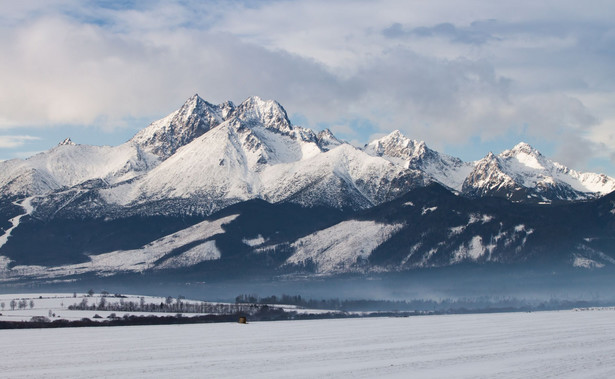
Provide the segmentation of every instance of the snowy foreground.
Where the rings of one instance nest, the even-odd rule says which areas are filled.
[[[615,377],[615,310],[605,310],[465,315],[427,316],[420,317],[269,322],[156,326],[15,330],[0,330],[0,339],[4,348],[0,360],[0,376],[14,378],[38,377],[53,378],[80,377],[192,377],[225,378],[356,377],[445,377],[516,378],[539,377]]]

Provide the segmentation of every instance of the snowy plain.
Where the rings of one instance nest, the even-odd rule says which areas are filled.
[[[1,330],[0,336],[4,349],[0,362],[0,377],[14,378],[175,377],[328,378],[396,377],[403,378],[518,378],[541,377],[600,378],[615,377],[615,310],[604,310],[428,316],[401,318],[379,318],[295,321],[182,325],[23,330]]]

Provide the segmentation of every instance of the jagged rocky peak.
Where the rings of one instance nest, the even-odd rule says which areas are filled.
[[[227,101],[221,104],[217,105],[212,104],[204,100],[197,94],[195,94],[186,101],[178,111],[176,116],[174,117],[174,121],[182,123],[188,126],[204,128],[208,130],[225,121],[232,113],[236,107],[231,101]]]
[[[482,160],[490,162],[496,161],[497,159],[496,155],[492,152],[490,151]]]
[[[469,186],[479,186],[483,184],[493,176],[497,176],[501,174],[501,164],[500,159],[496,155],[491,152],[489,152],[485,157],[475,162],[474,167],[472,171],[467,177],[464,183],[464,187]]]
[[[291,133],[292,129],[291,123],[284,108],[276,101],[272,100],[263,100],[257,96],[252,96],[240,104],[235,110],[234,115],[242,121],[248,124],[261,124],[267,128],[279,131],[286,134]]]
[[[510,150],[506,150],[499,155],[505,157],[512,157],[522,155],[526,155],[531,156],[537,158],[543,156],[538,150],[534,148],[530,145],[524,142],[520,142],[511,149]]]
[[[70,137],[68,137],[58,144],[58,146],[75,146],[76,144],[72,141]]]
[[[372,155],[385,156],[407,160],[411,161],[423,156],[429,149],[427,147],[424,141],[418,141],[408,138],[402,134],[399,130],[395,130],[388,135],[381,138],[370,143],[365,146],[365,151]]]
[[[231,114],[235,109],[236,108],[233,102],[231,101],[226,101],[224,102],[218,106],[220,110],[220,114],[224,120],[228,119]]]
[[[473,171],[484,169],[490,167],[500,167],[502,159],[500,155],[496,155],[490,151],[482,158],[472,163],[473,167],[474,167]]]
[[[336,138],[333,134],[329,129],[324,129],[317,134],[316,138],[318,146],[324,151],[327,151],[333,148],[342,144],[343,142]]]
[[[145,149],[165,159],[171,155],[179,148],[189,143],[226,120],[235,109],[233,103],[229,101],[219,105],[214,105],[204,100],[196,94],[191,97],[176,111],[164,118],[154,122],[147,127],[136,134],[132,141],[141,146]]]

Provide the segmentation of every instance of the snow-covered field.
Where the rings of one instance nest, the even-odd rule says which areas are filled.
[[[163,297],[132,295],[124,295],[118,298],[111,294],[104,296],[100,294],[89,295],[84,293],[56,293],[40,294],[0,294],[0,321],[26,322],[37,316],[47,317],[51,321],[62,319],[72,321],[88,318],[92,321],[103,321],[113,314],[119,317],[126,315],[135,316],[172,316],[178,313],[182,313],[187,317],[217,313],[228,313],[224,306],[219,310],[214,310],[210,312],[198,312],[185,309],[179,310],[173,309],[158,312],[152,311],[128,310],[115,310],[87,309],[83,310],[69,309],[69,306],[80,304],[84,300],[88,306],[99,305],[103,297],[107,305],[117,305],[122,302],[126,304],[131,302],[136,305],[140,303],[142,298],[144,304],[152,304],[156,305],[167,302],[167,298]],[[280,304],[267,304],[271,307],[280,308],[286,311],[292,311],[305,314],[318,314],[332,312],[332,310],[303,308],[294,305]],[[196,305],[202,304],[215,305],[235,305],[232,303],[211,302],[187,299],[182,297],[180,303]],[[178,299],[171,298],[171,303],[177,304]],[[15,307],[10,306],[13,300]],[[18,306],[20,302],[24,302],[22,306]],[[349,312],[360,314],[361,312]]]
[[[23,330],[0,330],[0,339],[4,348],[0,360],[0,377],[20,378],[113,377],[286,378],[290,377],[349,378],[401,377],[475,378],[615,377],[615,310],[604,310],[465,315],[428,316],[421,317],[269,322],[182,325]]]

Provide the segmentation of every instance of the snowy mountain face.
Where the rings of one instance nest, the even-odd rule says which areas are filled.
[[[380,156],[394,163],[404,167],[417,170],[422,172],[432,179],[454,190],[460,190],[465,179],[472,169],[472,164],[464,162],[457,158],[442,154],[428,148],[423,141],[412,140],[404,136],[399,131],[395,131],[390,134],[380,139],[373,141],[365,146],[364,151],[371,155]]]
[[[174,154],[179,148],[190,143],[195,139],[223,122],[236,109],[232,102],[228,102],[218,105],[213,105],[201,99],[198,95],[194,95],[178,110],[164,118],[153,123],[135,135],[131,141],[142,147],[144,151],[148,151],[158,156],[163,160]]]
[[[0,264],[0,282],[73,278],[85,275],[113,276],[119,274],[138,274],[140,278],[164,272],[173,273],[181,280],[188,274],[207,279],[244,279],[254,274],[275,277],[280,275],[327,276],[342,274],[376,274],[463,265],[524,265],[534,270],[565,268],[588,270],[615,268],[615,198],[613,194],[600,199],[566,205],[542,205],[515,203],[501,199],[474,199],[456,195],[437,183],[417,188],[396,199],[358,212],[341,212],[328,207],[304,207],[288,203],[273,204],[257,199],[233,205],[207,218],[188,222],[172,217],[140,217],[127,222],[116,220],[69,221],[64,225],[29,219],[17,228],[1,251]],[[84,248],[93,240],[97,241],[95,251]],[[67,250],[66,233],[73,236],[69,243],[75,245]]]
[[[211,105],[196,95],[189,99],[179,110],[145,128],[129,141],[117,147],[77,145],[68,138],[47,152],[39,154],[25,160],[14,160],[0,163],[0,187],[3,196],[40,196],[67,189],[94,180],[102,180],[105,185],[113,185],[134,179],[149,171],[174,153],[178,149],[219,124],[235,109],[234,105],[229,102],[219,105]]]
[[[361,209],[390,200],[412,188],[426,184],[424,176],[420,171],[393,164],[385,159],[368,155],[359,149],[340,141],[328,130],[317,133],[291,124],[285,111],[279,103],[252,97],[235,107],[231,102],[213,106],[195,95],[177,111],[147,127],[126,143],[117,147],[95,147],[75,145],[62,145],[29,160],[12,162],[16,167],[6,171],[7,193],[37,196],[33,201],[38,217],[52,217],[71,214],[75,217],[102,215],[118,217],[141,213],[210,214],[231,204],[256,198],[276,203],[288,201],[308,206],[324,205],[339,208]]]
[[[362,208],[389,200],[406,189],[423,183],[421,174],[391,164],[383,159],[371,157],[347,144],[335,144],[336,140],[325,135],[318,136],[309,130],[291,126],[283,110],[277,103],[249,100],[238,107],[235,113],[227,120],[182,148],[138,181],[100,191],[106,202],[129,206],[154,200],[159,201],[167,199],[192,199],[209,213],[232,203],[257,198],[273,202],[290,201],[306,205],[325,205],[340,208]]]
[[[602,196],[615,190],[615,179],[602,174],[580,173],[550,160],[526,143],[520,143],[511,150],[507,150],[496,156],[490,152],[484,159],[473,162],[464,162],[457,158],[441,154],[428,148],[424,142],[412,140],[404,136],[398,130],[365,146],[364,151],[373,156],[380,156],[398,165],[418,170],[433,180],[470,197],[481,197],[492,196],[505,198],[513,201],[530,202],[542,202],[582,200]]]
[[[91,180],[100,180],[109,185],[132,179],[140,175],[158,163],[158,158],[144,151],[136,144],[129,142],[116,147],[76,145],[67,139],[54,148],[46,152],[38,154],[25,160],[13,160],[0,162],[0,190],[3,197],[14,197],[43,196],[75,186]]]
[[[517,201],[579,200],[606,194],[615,189],[615,180],[603,175],[577,172],[547,159],[528,145],[522,144],[497,156],[491,154],[479,161],[468,163],[428,148],[425,143],[409,139],[397,131],[367,145],[361,150],[340,141],[328,130],[317,133],[291,124],[284,109],[279,103],[252,97],[237,106],[230,102],[213,105],[194,95],[180,109],[146,127],[125,144],[116,147],[75,145],[69,138],[50,151],[25,159],[0,162],[0,186],[2,196],[15,199],[36,195],[35,203],[46,209],[45,214],[56,214],[52,207],[61,207],[63,212],[131,214],[144,211],[146,204],[156,203],[159,208],[146,210],[154,213],[170,206],[160,204],[171,201],[192,212],[208,214],[236,202],[257,198],[273,202],[291,201],[306,205],[326,205],[341,208],[361,209],[388,201],[415,187],[434,181],[470,196],[498,196]],[[87,199],[87,204],[75,202],[83,198]]]
[[[490,153],[484,158],[476,162],[473,170],[463,183],[463,192],[471,196],[499,196],[515,201],[535,201],[542,202],[580,200],[601,196],[611,192],[615,189],[615,180],[604,175],[589,173],[580,173],[548,159],[527,144],[521,143],[511,149],[503,152],[497,156]]]
[[[195,266],[222,273],[238,261],[267,273],[296,272],[325,275],[353,272],[386,272],[472,263],[517,263],[552,255],[548,250],[557,245],[565,252],[552,259],[577,267],[594,268],[614,264],[615,201],[607,194],[615,190],[615,179],[600,174],[580,173],[550,160],[523,143],[498,155],[490,154],[477,162],[468,162],[440,153],[396,131],[359,149],[338,139],[328,130],[316,132],[292,124],[279,102],[252,97],[236,106],[230,102],[213,105],[194,95],[178,110],[146,127],[125,143],[116,147],[78,145],[67,139],[48,151],[24,160],[0,161],[0,276],[48,278],[76,275],[148,272],[185,269]],[[564,203],[561,209],[544,203]]]

